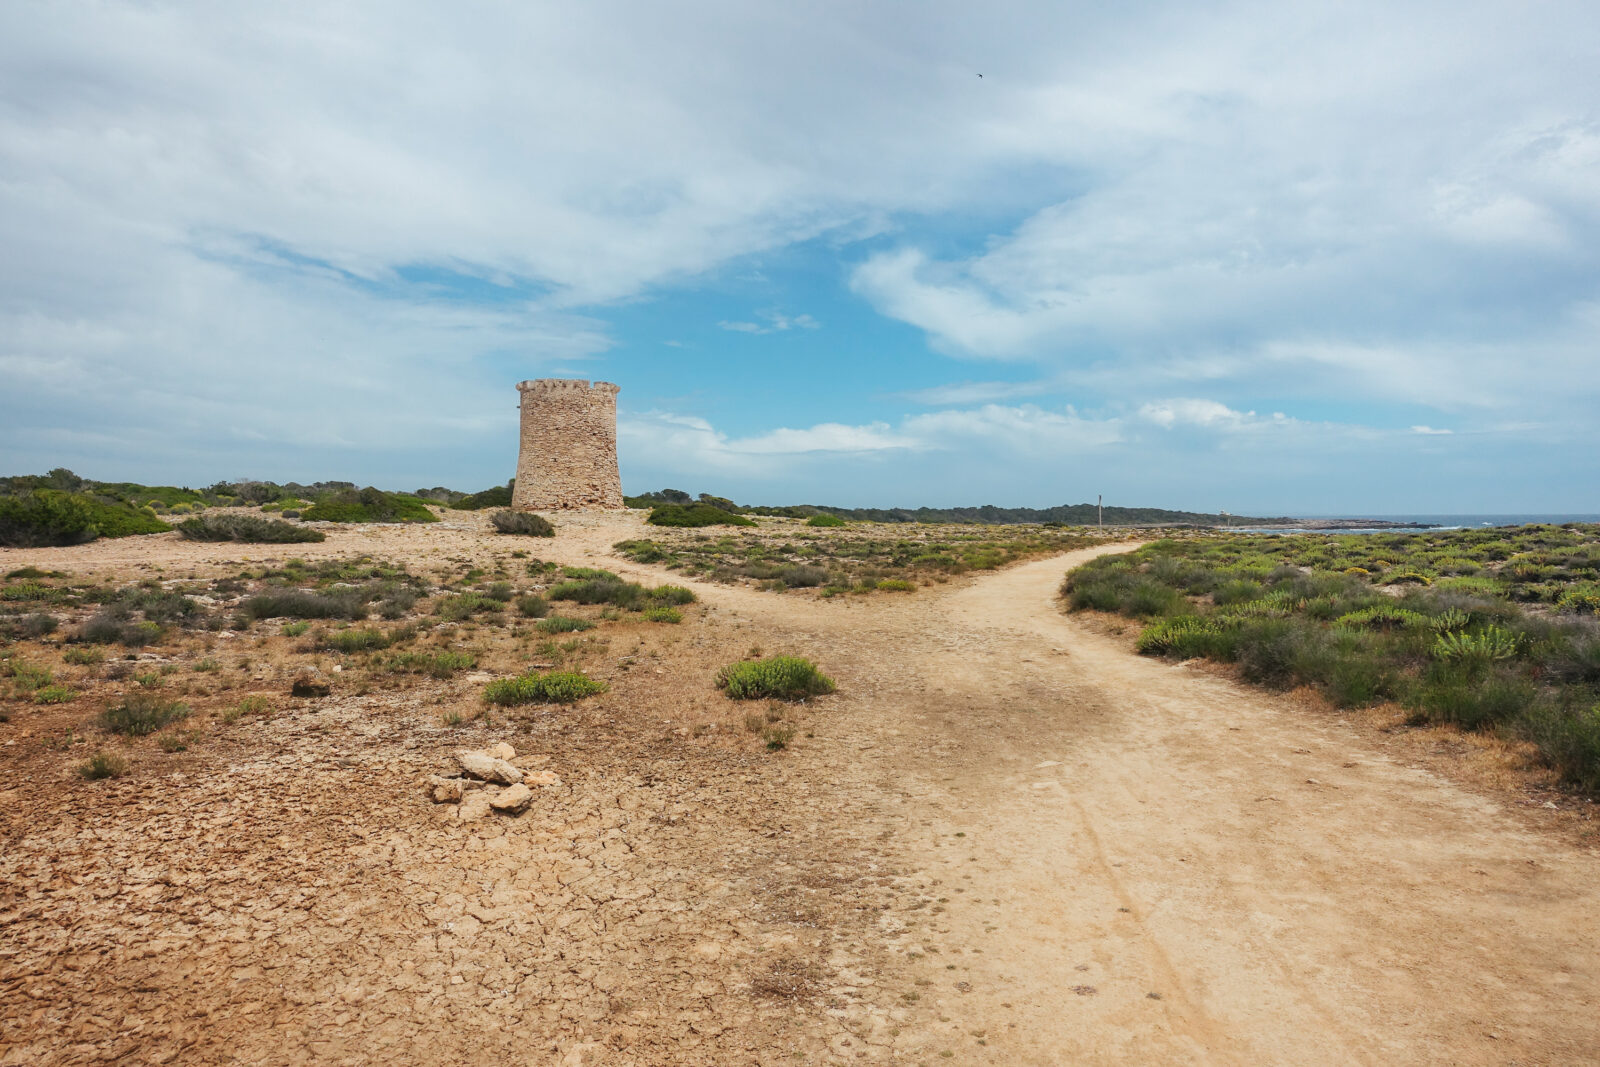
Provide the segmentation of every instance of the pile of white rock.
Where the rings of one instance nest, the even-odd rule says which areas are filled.
[[[549,770],[525,771],[514,764],[517,754],[511,745],[501,742],[486,751],[460,751],[454,756],[462,772],[462,777],[430,776],[424,784],[425,795],[436,804],[456,803],[456,818],[464,822],[484,819],[494,810],[514,817],[527,810],[535,798],[534,788],[551,788],[559,785],[559,778]]]

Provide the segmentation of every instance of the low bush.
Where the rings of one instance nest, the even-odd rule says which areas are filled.
[[[551,601],[568,601],[586,605],[607,604],[631,610],[640,608],[647,595],[643,585],[612,578],[565,581],[550,588],[546,593]]]
[[[847,525],[846,521],[834,515],[826,513],[822,513],[813,516],[807,520],[806,525],[813,528],[830,527],[841,527]]]
[[[544,618],[537,625],[537,629],[543,634],[551,634],[586,631],[595,627],[595,623],[585,619],[555,615]]]
[[[460,622],[475,614],[500,612],[506,606],[501,601],[479,593],[469,592],[444,598],[434,604],[434,614],[443,620]]]
[[[641,615],[642,621],[676,624],[682,622],[683,617],[681,612],[674,608],[663,606],[658,606],[645,609]]]
[[[72,665],[89,666],[105,662],[105,652],[98,648],[76,646],[67,648],[62,655],[65,662]]]
[[[129,760],[118,754],[101,751],[94,754],[87,760],[78,765],[77,772],[80,776],[88,780],[99,780],[119,777],[125,774],[129,768]]]
[[[353,628],[333,632],[322,635],[318,642],[320,648],[347,654],[384,649],[391,644],[389,636],[379,629],[357,629]]]
[[[696,595],[690,590],[681,586],[669,585],[662,585],[651,589],[649,593],[650,599],[658,604],[669,605],[683,605],[696,602]]]
[[[880,591],[888,591],[909,592],[914,591],[917,587],[915,583],[904,579],[881,579],[876,584],[875,588]]]
[[[52,684],[44,686],[36,690],[33,695],[33,701],[37,704],[58,704],[70,702],[80,694],[66,686]]]
[[[716,676],[715,685],[733,699],[766,699],[797,700],[835,692],[834,682],[819,671],[816,665],[805,658],[780,655],[757,660],[747,660],[725,666]]]
[[[687,505],[665,504],[655,505],[646,520],[647,524],[664,527],[696,528],[719,525],[736,526],[755,526],[754,522],[746,517],[706,504],[696,503]]]
[[[549,614],[549,603],[544,597],[533,595],[525,595],[517,598],[515,603],[518,613],[525,618],[543,618]]]
[[[137,692],[126,695],[120,703],[106,709],[100,717],[99,724],[109,732],[133,736],[144,736],[155,732],[172,722],[186,718],[189,714],[189,708],[182,703],[163,699],[154,693]]]
[[[269,618],[292,618],[296,619],[333,618],[359,620],[367,617],[370,594],[364,590],[351,588],[332,590],[322,593],[307,590],[293,589],[253,596],[242,604],[240,610],[245,617],[254,620]]]
[[[468,653],[455,651],[442,651],[433,653],[421,652],[399,652],[385,662],[385,669],[393,673],[423,673],[435,678],[447,678],[459,671],[469,669],[477,664],[475,657]]]
[[[389,494],[371,487],[358,490],[345,490],[325,496],[303,512],[305,521],[324,521],[346,523],[397,523],[436,522],[439,518],[418,498],[403,494]]]
[[[513,706],[540,703],[573,703],[586,697],[605,692],[608,688],[605,683],[577,672],[567,671],[552,671],[544,674],[533,672],[514,678],[496,680],[485,687],[483,698],[486,703],[502,706]]]
[[[511,507],[514,484],[498,486],[461,498],[449,506],[456,510],[481,510],[492,507],[499,508],[507,508]]]
[[[1136,647],[1141,654],[1166,656],[1182,660],[1212,654],[1215,639],[1221,629],[1214,620],[1195,615],[1182,615],[1155,621],[1140,633]]]
[[[318,543],[326,540],[326,535],[321,531],[279,520],[240,514],[213,514],[188,519],[180,523],[177,528],[181,537],[190,540],[212,542],[274,543]]]
[[[530,536],[553,537],[556,529],[548,520],[541,516],[530,512],[513,512],[506,509],[492,514],[490,520],[494,528],[498,533]]]

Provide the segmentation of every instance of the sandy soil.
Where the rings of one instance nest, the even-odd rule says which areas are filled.
[[[3,749],[6,830],[0,910],[0,1063],[908,1063],[1586,1063],[1598,1047],[1600,855],[1507,809],[1504,799],[1403,761],[1352,724],[1204,672],[1133,657],[1120,641],[1061,615],[1053,597],[1062,572],[1095,550],[907,594],[821,600],[699,584],[706,606],[640,668],[614,664],[608,696],[519,724],[441,728],[438,702],[471,701],[472,688],[375,693],[304,702],[118,781],[76,782],[64,757],[24,741]],[[739,718],[709,686],[713,671],[752,647],[812,656],[839,681],[839,692],[804,712],[796,746],[779,754],[695,728]],[[417,783],[459,747],[501,740],[562,777],[525,816],[464,824],[423,799]],[[203,573],[274,553],[185,544],[166,535],[59,550],[0,553],[0,567],[60,566],[78,573]],[[480,558],[503,548],[470,517],[421,529],[356,528],[279,555]],[[638,516],[573,520],[538,555],[592,565],[638,529]],[[612,570],[660,581],[665,573],[611,560]],[[3,729],[38,732],[22,715]]]

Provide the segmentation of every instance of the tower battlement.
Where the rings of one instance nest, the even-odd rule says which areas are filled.
[[[616,444],[616,397],[621,388],[614,383],[573,379],[537,379],[518,382],[521,411],[519,456],[512,508],[519,511],[609,508],[623,508]]]
[[[566,393],[586,391],[608,393],[614,396],[620,391],[620,386],[609,382],[574,379],[537,379],[521,381],[517,385],[518,390],[523,393]]]

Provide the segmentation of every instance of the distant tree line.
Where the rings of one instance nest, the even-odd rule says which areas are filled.
[[[848,508],[822,505],[762,506],[741,506],[726,498],[703,493],[696,497],[684,491],[671,488],[624,498],[629,507],[650,508],[660,505],[703,504],[736,514],[770,515],[806,519],[823,513],[848,520],[888,523],[970,523],[996,525],[1028,523],[1072,525],[1092,525],[1100,520],[1096,505],[1087,503],[1043,508],[1003,508],[992,505],[951,508]],[[1262,517],[1213,514],[1157,508],[1105,506],[1104,522],[1115,525],[1184,525],[1207,526],[1283,524],[1292,521],[1286,517]]]

